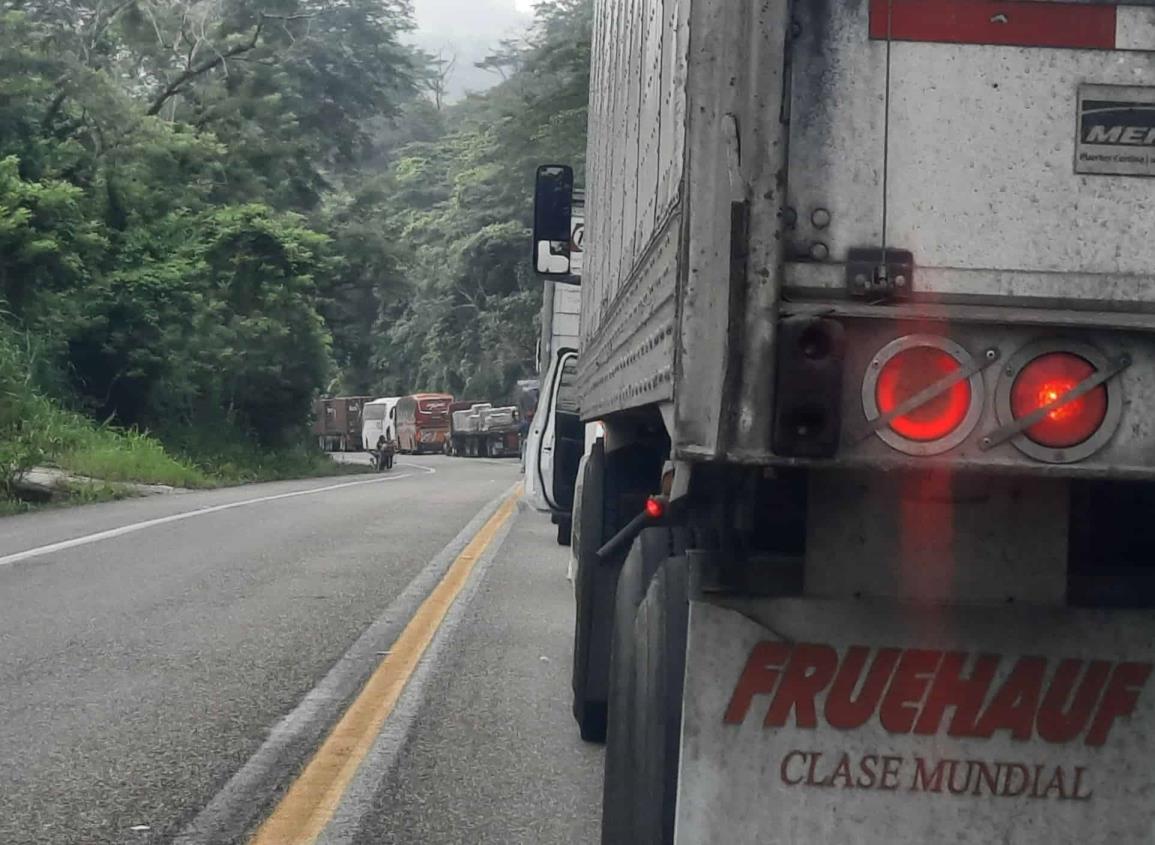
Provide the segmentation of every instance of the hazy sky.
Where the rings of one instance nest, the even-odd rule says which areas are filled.
[[[443,51],[446,59],[456,52],[457,63],[450,87],[452,95],[459,96],[466,90],[480,90],[499,81],[499,76],[476,69],[473,63],[484,58],[500,39],[520,34],[531,19],[533,0],[413,0],[418,28],[414,39],[419,46],[434,54]]]

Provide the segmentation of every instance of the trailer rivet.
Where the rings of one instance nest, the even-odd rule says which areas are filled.
[[[791,207],[786,207],[783,211],[783,221],[787,227],[793,227],[797,221],[797,213],[795,209]]]
[[[880,361],[878,360],[874,360],[871,364],[872,368],[876,369],[880,367]]]
[[[982,445],[988,447],[990,446],[992,442],[990,437],[983,437],[981,440]]]
[[[831,214],[826,208],[817,208],[812,212],[811,219],[812,224],[817,228],[822,229],[826,228],[831,223]]]
[[[812,259],[819,261],[823,261],[829,257],[829,248],[825,243],[819,242],[814,242],[811,247],[810,252]]]
[[[995,361],[998,357],[998,351],[993,348],[986,350],[985,355],[988,361]]]

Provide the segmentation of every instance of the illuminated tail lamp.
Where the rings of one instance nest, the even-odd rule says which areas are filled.
[[[1096,372],[1095,367],[1082,357],[1064,352],[1054,352],[1040,356],[1026,365],[1014,380],[1011,389],[1011,408],[1014,418],[1019,419],[1039,409],[1057,402]],[[1042,421],[1026,429],[1023,433],[1034,442],[1044,446],[1060,449],[1070,448],[1086,441],[1101,427],[1107,412],[1107,388],[1100,385],[1089,392],[1056,407],[1048,412]]]
[[[661,519],[665,513],[665,505],[663,501],[656,497],[651,497],[646,500],[645,507],[646,516],[653,520]]]
[[[887,344],[870,362],[863,384],[863,407],[867,419],[879,426],[876,432],[879,438],[897,450],[914,455],[939,454],[957,446],[973,431],[981,414],[983,390],[982,379],[969,352],[949,339],[935,335],[908,335]],[[946,385],[922,402],[917,402],[917,397],[935,386]],[[913,400],[917,404],[903,411]]]
[[[942,349],[926,346],[917,346],[900,351],[882,367],[876,387],[878,410],[884,415],[892,413],[905,401],[945,377],[962,369],[962,363]],[[970,385],[964,380],[957,383],[919,407],[890,421],[890,427],[901,436],[917,442],[932,442],[947,436],[956,430],[964,421],[971,403],[972,395]]]
[[[1122,415],[1122,397],[1117,378],[1108,378],[1125,368],[1126,363],[1110,360],[1096,349],[1085,344],[1059,339],[1035,342],[1020,350],[1006,364],[995,396],[995,409],[1003,430],[1013,434],[1015,423],[1049,408],[1042,416],[1011,439],[1015,447],[1028,456],[1050,463],[1069,463],[1083,460],[1104,446],[1117,429]],[[984,448],[994,448],[1003,438],[995,431],[984,438]],[[1092,379],[1103,381],[1096,385]]]

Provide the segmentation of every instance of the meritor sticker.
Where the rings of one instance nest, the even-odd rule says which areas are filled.
[[[1079,89],[1078,120],[1075,162],[1075,172],[1083,174],[1138,176],[1155,177],[1155,88],[1091,85],[1085,85]]]

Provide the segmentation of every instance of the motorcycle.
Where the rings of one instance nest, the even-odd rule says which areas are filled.
[[[371,452],[374,460],[375,467],[378,472],[392,469],[396,452],[395,445],[392,441],[388,441],[383,438],[378,443],[376,449]]]

